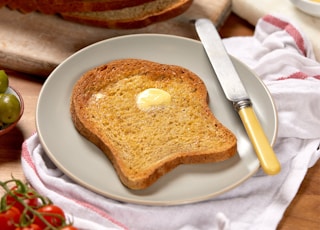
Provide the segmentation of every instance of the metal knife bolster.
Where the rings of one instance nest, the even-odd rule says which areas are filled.
[[[243,108],[252,106],[252,103],[250,99],[243,99],[245,100],[235,101],[233,103],[233,107],[237,112],[241,109],[243,109]]]

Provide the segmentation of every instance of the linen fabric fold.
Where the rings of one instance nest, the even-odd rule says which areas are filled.
[[[263,81],[273,97],[278,112],[279,124],[278,136],[274,148],[283,169],[278,175],[272,176],[265,175],[261,169],[252,177],[237,187],[221,195],[209,200],[192,204],[165,207],[140,205],[120,202],[99,195],[73,182],[50,161],[43,148],[36,133],[24,142],[22,152],[22,166],[26,177],[30,184],[40,193],[47,196],[55,203],[63,208],[79,229],[101,230],[118,229],[131,229],[204,230],[216,229],[225,230],[276,229],[287,207],[295,196],[308,169],[316,163],[320,156],[320,64],[315,59],[311,44],[299,28],[278,15],[266,15],[257,22],[254,37],[235,37],[224,39],[224,43],[229,53],[248,65]]]

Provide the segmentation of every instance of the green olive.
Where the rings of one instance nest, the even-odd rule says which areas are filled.
[[[8,87],[9,83],[8,77],[4,70],[0,70],[0,93],[5,93]]]
[[[9,124],[10,124],[14,122],[19,118],[20,112],[20,103],[16,96],[12,94],[8,94],[4,93],[6,94],[0,94],[0,123]]]

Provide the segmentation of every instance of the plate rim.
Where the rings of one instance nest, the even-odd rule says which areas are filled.
[[[316,17],[320,17],[320,3],[311,1],[312,0],[290,0],[293,5],[301,11],[308,15]]]

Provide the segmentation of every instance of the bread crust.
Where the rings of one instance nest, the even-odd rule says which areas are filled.
[[[6,4],[9,8],[13,10],[17,10],[23,13],[29,13],[31,12],[36,11],[36,6],[34,2],[36,0],[27,0],[29,1],[21,0],[11,0],[6,3]]]
[[[135,29],[145,27],[151,24],[170,19],[183,13],[192,5],[193,0],[121,0],[72,0],[68,1],[54,0],[7,0],[3,3],[13,10],[18,10],[23,13],[28,13],[36,11],[46,14],[55,14],[59,15],[66,20],[98,27],[103,27],[113,29]]]
[[[75,84],[72,92],[70,108],[71,117],[75,127],[79,133],[100,148],[106,155],[112,163],[122,183],[129,188],[134,190],[147,188],[155,182],[162,176],[181,164],[205,163],[222,161],[230,158],[236,153],[237,143],[235,135],[218,121],[212,113],[207,102],[208,98],[206,87],[200,78],[190,71],[179,66],[162,64],[145,60],[135,59],[120,59],[100,66],[86,72]],[[172,95],[172,105],[153,111],[141,111],[137,107],[134,99],[137,93],[151,86],[164,89]],[[107,95],[102,103],[107,102],[108,110],[98,101],[103,95]],[[121,99],[117,105],[115,93],[121,95]],[[130,88],[135,79],[139,79],[135,85]],[[124,92],[118,89],[114,92],[114,87],[120,87]],[[132,121],[139,124],[135,127]],[[103,116],[94,120],[96,116]]]
[[[142,4],[156,0],[133,0],[135,1],[129,0],[72,0],[68,1],[54,0],[7,0],[1,5],[8,5],[8,7],[14,10],[18,10],[24,13],[28,13],[36,11],[46,14],[52,14],[74,12],[94,12],[112,10],[118,10],[123,8],[136,6]]]
[[[123,8],[119,10],[124,9],[128,11],[127,18],[112,18],[104,17],[104,14],[111,12],[105,11],[101,11],[93,13],[91,12],[81,12],[61,13],[62,17],[67,20],[89,25],[108,28],[113,29],[136,29],[140,28],[175,17],[185,12],[192,4],[193,0],[181,0],[176,3],[171,5],[169,4],[166,8],[159,10],[158,9],[150,13],[146,13],[140,16],[136,17],[131,16],[136,10],[139,6],[129,7]],[[156,4],[157,0],[149,3]],[[149,4],[146,3],[142,5]],[[115,14],[117,12],[112,12]]]
[[[155,1],[153,0],[133,0],[135,1],[129,0],[74,0],[70,1],[48,0],[45,1],[41,0],[37,0],[37,10],[43,13],[50,14],[62,13],[75,12],[95,12],[111,10],[118,10],[123,8],[136,6],[142,4],[146,4],[144,3]]]

